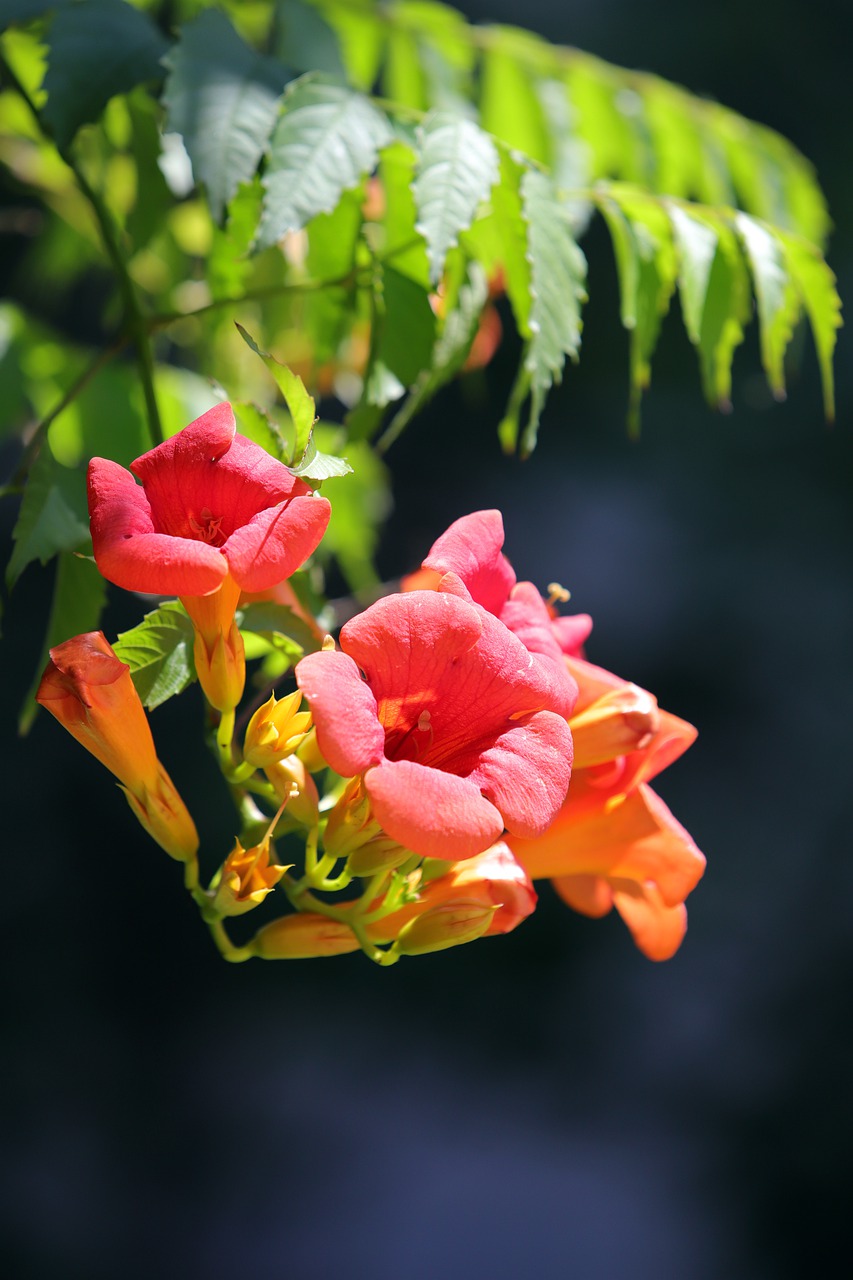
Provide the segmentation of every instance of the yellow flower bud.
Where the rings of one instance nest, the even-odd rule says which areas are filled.
[[[290,755],[265,769],[266,777],[273,785],[280,799],[286,803],[288,815],[304,826],[311,828],[317,825],[319,809],[319,796],[317,787],[302,761],[295,755]]]
[[[411,856],[410,851],[391,839],[372,816],[369,801],[359,778],[353,778],[330,813],[323,839],[324,850],[338,858],[347,858],[347,870],[351,875],[368,876],[379,871],[399,866]]]
[[[311,724],[311,713],[298,711],[303,695],[298,691],[278,700],[273,693],[266,703],[255,712],[247,727],[244,744],[244,759],[257,768],[267,768],[292,753],[302,741]]]
[[[422,954],[441,950],[474,940],[484,935],[490,926],[497,908],[472,900],[457,900],[444,903],[417,916],[403,928],[397,938],[396,947],[401,954],[410,955]]]
[[[263,927],[257,934],[251,945],[254,954],[264,959],[299,959],[343,954],[359,950],[359,944],[351,929],[344,923],[313,913],[299,913],[280,918]]]

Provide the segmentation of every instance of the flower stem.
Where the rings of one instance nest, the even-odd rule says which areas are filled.
[[[252,958],[253,954],[251,946],[241,947],[235,947],[231,942],[221,920],[213,919],[207,919],[207,923],[212,937],[217,947],[224,959],[232,963],[240,963]]]

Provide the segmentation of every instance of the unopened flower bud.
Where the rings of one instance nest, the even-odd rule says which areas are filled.
[[[483,936],[489,929],[497,908],[472,900],[459,900],[445,902],[417,916],[403,928],[397,938],[396,947],[401,954],[410,955],[422,954],[442,950],[471,941]]]
[[[628,683],[601,696],[579,714],[573,715],[569,721],[574,745],[574,769],[586,768],[608,763],[619,757],[644,748],[658,729],[660,718],[657,702],[653,695],[635,685]]]
[[[165,851],[180,862],[193,859],[199,845],[195,826],[176,789],[157,756],[148,720],[131,678],[129,667],[117,657],[102,632],[90,632],[74,637],[51,649],[49,661],[35,697],[81,744],[118,778],[130,805],[140,822]]]
[[[327,768],[328,763],[320,751],[317,743],[316,728],[312,727],[306,734],[297,750],[297,754],[299,758],[310,772],[318,772]]]
[[[265,769],[266,776],[273,785],[280,799],[287,802],[287,814],[306,827],[312,828],[317,824],[319,809],[319,796],[316,784],[302,761],[295,755],[290,755]]]
[[[372,815],[369,800],[359,778],[353,778],[330,813],[323,839],[324,850],[335,857],[347,859],[347,870],[351,875],[366,876],[401,865],[410,855],[410,851],[388,837]]]
[[[276,920],[260,929],[251,945],[254,954],[264,959],[299,959],[343,954],[359,950],[359,943],[352,931],[346,924],[316,913],[296,913]]]
[[[303,739],[311,723],[311,712],[299,712],[302,695],[299,690],[279,700],[272,694],[266,703],[255,712],[246,729],[243,754],[246,761],[258,768],[266,768],[294,752]]]

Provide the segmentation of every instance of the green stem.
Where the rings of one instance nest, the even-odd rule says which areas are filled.
[[[231,782],[234,769],[232,750],[232,743],[235,719],[235,710],[222,711],[216,733],[216,742],[220,766],[226,777]]]
[[[232,963],[240,963],[252,958],[253,954],[252,946],[240,947],[235,947],[229,938],[221,920],[213,920],[209,919],[206,921],[212,937],[217,947],[224,959]]]

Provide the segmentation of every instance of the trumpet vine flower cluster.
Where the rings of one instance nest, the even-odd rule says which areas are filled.
[[[586,615],[557,616],[557,587],[545,599],[532,583],[519,582],[503,551],[503,523],[498,511],[477,512],[455,522],[435,543],[419,571],[343,625],[336,641],[300,606],[304,635],[321,637],[285,677],[289,687],[246,691],[246,660],[240,610],[249,597],[272,593],[296,605],[291,579],[319,546],[330,518],[330,502],[258,445],[238,434],[231,406],[222,403],[124,469],[108,459],[91,459],[88,485],[93,551],[102,576],[125,590],[178,598],[192,628],[194,669],[207,705],[212,744],[237,807],[236,830],[202,858],[191,814],[156,754],[149,722],[130,670],[99,631],[71,638],[52,650],[36,699],[115,775],[143,828],[185,868],[185,881],[226,960],[287,959],[362,951],[380,966],[514,929],[536,909],[535,880],[550,880],[569,907],[594,917],[616,908],[644,955],[663,960],[677,951],[686,930],[685,899],[702,875],[705,859],[648,783],[693,742],[694,728],[660,709],[651,693],[587,662],[582,651],[593,624]],[[236,942],[225,922],[257,912],[255,929]]]

